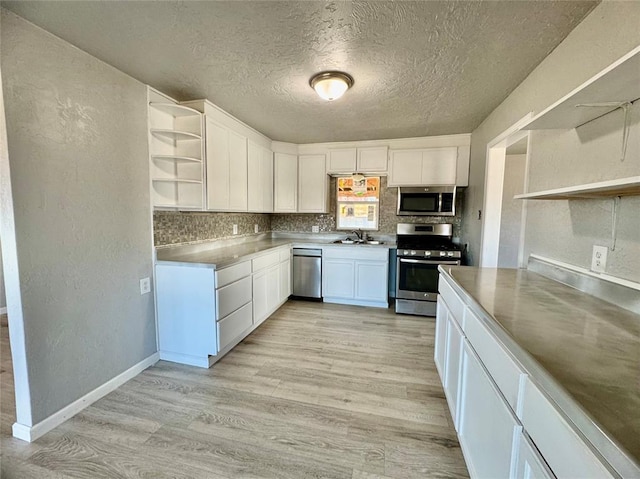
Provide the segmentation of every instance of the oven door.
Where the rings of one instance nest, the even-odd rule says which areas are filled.
[[[412,299],[430,301],[436,301],[437,299],[439,273],[438,268],[439,264],[452,265],[460,265],[460,260],[434,260],[420,259],[397,257],[396,298],[401,299]]]

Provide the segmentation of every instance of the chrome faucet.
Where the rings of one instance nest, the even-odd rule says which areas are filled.
[[[358,239],[358,241],[362,242],[363,240],[363,232],[360,230],[355,230],[351,232],[356,235]]]

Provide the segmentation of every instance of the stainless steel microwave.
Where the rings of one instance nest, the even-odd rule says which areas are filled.
[[[456,185],[447,185],[445,186],[417,187],[402,187],[398,188],[398,200],[397,215],[402,216],[455,216]]]

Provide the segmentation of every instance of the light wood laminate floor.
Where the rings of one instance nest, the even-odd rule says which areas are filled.
[[[298,478],[347,478],[351,479],[468,477],[433,360],[434,318],[396,316],[392,311],[290,300],[270,319],[209,370],[160,362],[30,445],[11,437],[11,426],[15,419],[12,372],[5,315],[2,322],[1,349],[1,478]]]

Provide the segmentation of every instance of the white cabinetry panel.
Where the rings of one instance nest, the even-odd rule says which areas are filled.
[[[343,173],[348,174],[356,171],[357,157],[357,148],[344,148],[342,149],[333,149],[329,151],[329,155],[327,167],[327,173]]]
[[[248,139],[248,170],[247,209],[251,212],[273,212],[273,156],[271,151],[257,144]]]
[[[505,478],[510,477],[513,446],[514,430],[520,426],[470,346],[466,340],[463,347],[463,359],[462,400],[460,413],[460,440],[470,472],[471,477],[486,478]]]
[[[325,168],[325,155],[300,155],[298,165],[298,207],[297,211],[301,213],[324,213],[328,212],[328,179]]]
[[[355,261],[347,259],[342,260],[338,259],[323,259],[322,270],[322,276],[323,282],[322,293],[325,298],[354,298],[355,294]]]
[[[387,171],[388,155],[388,148],[385,146],[381,147],[366,147],[357,149],[357,171],[365,173],[375,172],[382,173]]]
[[[529,439],[525,433],[521,432],[518,435],[518,443],[516,463],[514,469],[514,479],[555,479],[555,477],[544,460]]]
[[[251,301],[252,297],[251,283],[251,279],[249,276],[216,290],[217,310],[217,319],[221,319],[237,309],[241,306]]]
[[[356,263],[356,274],[355,283],[356,287],[355,294],[355,299],[375,301],[386,301],[388,293],[388,264],[380,262],[365,262],[361,261]]]
[[[296,155],[281,153],[275,153],[274,158],[274,212],[297,212],[298,173],[298,159]]]
[[[231,211],[247,211],[247,138],[229,130],[229,204],[228,209]]]
[[[389,186],[396,186],[451,185],[456,184],[458,147],[444,147],[442,148],[433,148],[402,150],[392,150],[390,154],[389,167]]]
[[[358,147],[333,149],[329,150],[329,155],[327,163],[327,174],[351,174],[355,172],[364,173],[386,173],[387,169],[388,146],[377,146],[375,147]]]
[[[222,351],[229,346],[233,344],[234,340],[238,340],[252,325],[252,305],[250,302],[221,320],[217,323],[219,342],[219,349]]]

